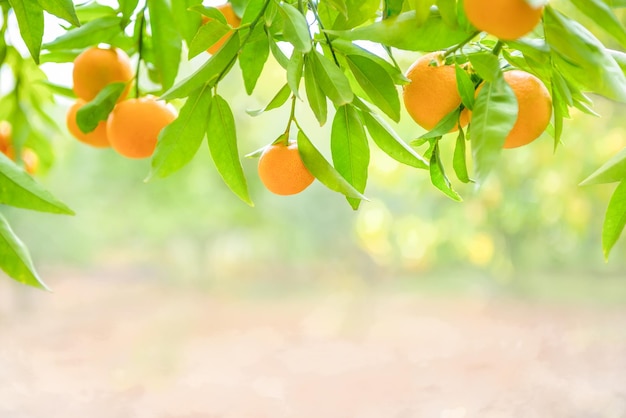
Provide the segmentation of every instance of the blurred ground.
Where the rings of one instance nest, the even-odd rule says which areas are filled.
[[[313,418],[356,417],[362,418],[467,417],[626,417],[626,308],[618,306],[542,303],[474,294],[440,297],[427,292],[382,290],[372,286],[360,289],[302,293],[288,296],[243,297],[152,282],[133,275],[49,271],[45,273],[56,293],[46,294],[0,279],[0,418],[78,417],[105,418],[271,418],[284,417]]]

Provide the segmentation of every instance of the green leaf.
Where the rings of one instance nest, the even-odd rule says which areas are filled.
[[[124,26],[129,23],[134,11],[137,7],[139,0],[119,0],[119,9],[122,14],[122,18]],[[177,2],[180,3],[184,2],[179,1]]]
[[[44,45],[44,48],[50,50],[59,50],[80,49],[101,43],[107,43],[116,36],[122,33],[121,20],[118,16],[106,16],[91,21],[83,25],[79,28],[70,30],[52,41]]]
[[[494,54],[485,52],[486,53],[480,53],[469,55],[469,59],[472,67],[481,78],[487,82],[491,82],[501,76],[500,65],[498,59]]]
[[[604,221],[602,233],[602,245],[605,258],[607,261],[611,250],[619,238],[626,224],[626,179],[623,179],[618,186],[613,195],[608,206]]]
[[[345,0],[327,0],[328,5],[339,12],[340,13],[345,17],[349,16],[348,15],[348,9]]]
[[[119,98],[126,88],[126,83],[122,82],[116,82],[108,85],[100,91],[94,99],[83,106],[79,109],[76,115],[76,121],[79,129],[85,133],[89,133],[95,130],[100,122],[107,120],[108,116],[116,105]]]
[[[377,13],[380,7],[380,0],[345,0],[347,13],[345,14],[339,14],[332,26],[333,29],[348,29],[356,27],[373,20],[377,17]]]
[[[309,55],[307,55],[307,59],[305,61],[304,73],[305,87],[308,103],[321,127],[325,124],[327,117],[327,106],[326,97],[319,84],[318,83],[315,70]]]
[[[436,4],[440,14],[445,24],[451,27],[455,27],[458,25],[457,14],[457,4],[456,0],[437,0]]]
[[[170,89],[174,83],[178,70],[181,57],[182,40],[178,32],[173,24],[173,17],[167,0],[147,0],[148,7],[150,15],[150,26],[154,45],[158,45],[158,53],[155,54],[155,63],[159,76],[159,80],[164,90]]]
[[[187,44],[190,45],[193,38],[201,25],[202,21],[200,15],[189,10],[190,7],[201,4],[202,0],[177,0],[171,2],[173,19],[178,31]]]
[[[331,152],[334,165],[337,171],[357,190],[362,193],[364,192],[367,182],[370,155],[368,143],[363,124],[355,108],[350,105],[345,105],[338,108],[332,123],[331,138]],[[348,198],[348,201],[354,210],[358,209],[361,199]]]
[[[437,51],[458,44],[466,39],[471,33],[457,28],[452,28],[446,24],[438,14],[432,14],[421,26],[417,20],[415,11],[409,11],[394,17],[380,21],[348,31],[327,30],[328,33],[350,40],[366,40],[405,50],[418,51]]]
[[[589,185],[610,183],[622,181],[622,179],[626,178],[626,148],[624,148],[616,155],[583,181],[579,185]]]
[[[373,61],[387,72],[393,80],[395,84],[401,85],[408,84],[410,81],[399,69],[377,55],[354,44],[352,42],[337,38],[333,40],[333,46],[335,50],[341,52],[346,56],[350,55],[353,56],[357,55]]]
[[[247,183],[241,163],[238,151],[235,123],[233,115],[229,105],[221,96],[217,95],[213,98],[210,106],[207,133],[209,148],[215,165],[218,171],[229,188],[242,200],[250,206],[255,206],[249,196]]]
[[[297,138],[298,149],[302,158],[303,162],[309,171],[323,184],[331,190],[341,193],[347,197],[364,200],[368,199],[354,188],[323,156],[315,147],[303,132],[299,130]]]
[[[282,51],[275,41],[271,38],[270,41],[270,50],[272,54],[272,55],[282,68],[286,69],[288,66],[289,59]]]
[[[44,29],[44,19],[42,6],[36,0],[10,0],[9,3],[12,7],[18,22],[20,34],[26,45],[34,61],[39,65],[39,58]]]
[[[497,162],[506,138],[516,122],[518,110],[517,100],[514,93],[503,77],[499,76],[492,82],[486,82],[481,89],[475,101],[471,124],[471,139],[476,181],[478,185],[482,184]]]
[[[287,68],[287,78],[288,84],[291,90],[296,97],[300,98],[299,93],[299,88],[301,79],[302,79],[304,67],[304,55],[298,51],[294,51],[289,61]]]
[[[6,156],[0,152],[0,204],[38,211],[52,213],[73,215],[75,213],[51,194],[40,185],[29,175]]]
[[[442,137],[451,131],[454,127],[458,125],[460,114],[459,108],[455,109],[438,122],[436,126],[431,130],[425,133],[418,138],[420,139],[426,139]]]
[[[181,109],[178,117],[170,124],[163,129],[159,135],[156,150],[151,162],[151,172],[146,180],[150,180],[155,177],[165,177],[177,171],[189,163],[197,152],[201,144],[207,130],[208,119],[212,96],[211,89],[205,87],[193,93],[187,100]]]
[[[544,28],[547,40],[553,51],[553,60],[563,75],[575,80],[579,84],[592,91],[617,101],[626,102],[626,76],[604,45],[579,23],[568,18],[549,6],[545,8],[544,19]]]
[[[0,268],[10,277],[21,283],[46,290],[49,290],[37,273],[35,269],[27,247],[23,243],[14,233],[4,216],[0,215]]]
[[[189,10],[197,12],[206,17],[213,20],[217,20],[225,25],[228,25],[226,18],[222,12],[218,9],[214,7],[209,7],[201,5],[203,4],[199,4],[193,6],[189,8]]]
[[[81,24],[76,14],[75,8],[72,0],[38,0],[43,9],[49,13],[64,20],[69,23],[75,26],[80,26]]]
[[[572,0],[572,2],[580,11],[593,20],[594,20],[597,25],[620,42],[623,47],[626,47],[626,30],[620,21],[609,6],[601,0]]]
[[[194,91],[205,85],[212,87],[216,84],[220,75],[226,74],[229,69],[234,64],[240,45],[239,35],[233,34],[217,53],[211,56],[211,58],[200,67],[191,75],[178,83],[163,94],[161,98],[165,100],[188,97]]]
[[[261,21],[254,29],[250,37],[243,47],[239,56],[239,62],[247,94],[250,95],[253,91],[269,56],[269,41]]]
[[[390,75],[375,61],[360,55],[347,55],[346,60],[357,82],[369,97],[371,103],[373,103],[393,120],[398,122],[400,118],[400,103],[397,90]]]
[[[107,16],[116,16],[118,12],[110,6],[103,5],[96,2],[91,1],[89,2],[80,4],[75,6],[75,10],[80,22],[84,25],[87,22]]]
[[[204,52],[231,31],[230,27],[216,19],[213,19],[200,27],[189,45],[188,60]]]
[[[324,93],[336,106],[340,106],[352,102],[354,96],[347,78],[343,73],[340,68],[320,53],[314,50],[307,56],[307,65],[309,61],[313,68],[316,80],[319,86]]]
[[[385,0],[383,3],[385,7],[384,13],[384,17],[387,18],[394,16],[395,16],[401,13],[403,6],[404,0]]]
[[[460,202],[463,201],[461,197],[453,188],[446,174],[440,158],[440,153],[438,144],[438,140],[435,140],[433,150],[430,159],[430,176],[432,184],[447,196],[453,200]]]
[[[245,0],[246,2],[245,9],[241,15],[241,25],[245,25],[252,22],[263,12],[265,5],[265,0]],[[261,17],[259,21],[261,23]]]
[[[252,116],[257,116],[265,112],[282,106],[286,102],[292,92],[289,87],[286,83],[273,98],[264,108],[256,110],[246,110],[247,113]]]
[[[471,180],[468,174],[466,156],[466,141],[464,133],[462,129],[459,129],[459,133],[456,140],[456,144],[453,157],[453,168],[457,177],[461,182],[465,183],[469,183]]]
[[[362,116],[370,136],[376,145],[388,155],[395,160],[403,164],[417,168],[424,169],[428,168],[428,162],[412,148],[402,140],[394,130],[381,118],[377,115],[366,111],[363,111]]]
[[[460,94],[463,105],[470,110],[474,109],[473,108],[475,97],[475,91],[474,84],[471,79],[468,73],[457,64],[455,64],[456,79],[459,93]]]
[[[279,2],[279,11],[284,20],[283,33],[285,40],[291,43],[297,51],[305,53],[309,52],[312,47],[308,25],[303,14],[299,12],[296,8],[285,2]]]

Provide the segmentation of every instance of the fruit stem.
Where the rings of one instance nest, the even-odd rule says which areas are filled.
[[[137,17],[137,24],[139,25],[138,42],[138,55],[139,53],[135,74],[135,97],[139,98],[140,94],[139,81],[140,68],[142,59],[143,39],[143,35],[145,24],[145,11],[147,6],[146,4]]]
[[[480,31],[474,31],[470,36],[460,43],[445,50],[445,54],[444,52],[443,56],[444,60],[446,58],[453,53],[461,49],[479,34],[480,34]]]
[[[327,33],[325,32],[323,24],[317,10],[317,7],[314,0],[309,0],[310,6],[316,20],[329,48],[332,55],[334,61],[337,66],[340,67],[340,65],[335,53],[331,40]]]
[[[290,114],[286,129],[284,133],[285,138],[289,138],[289,135],[292,123],[293,122],[297,123],[295,116],[296,100],[296,96],[292,94],[292,100]]]

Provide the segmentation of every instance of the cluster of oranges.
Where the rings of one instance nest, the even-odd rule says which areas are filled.
[[[69,132],[80,141],[95,147],[111,147],[120,154],[129,158],[147,158],[153,154],[160,131],[177,117],[176,111],[166,104],[150,96],[126,99],[134,76],[128,54],[117,48],[107,48],[91,47],[80,54],[74,61],[73,78],[73,89],[78,99],[68,110],[66,122]],[[122,82],[128,84],[106,121],[101,121],[93,132],[84,133],[78,126],[76,116],[81,107],[95,98],[102,89],[113,82]]]
[[[407,76],[412,82],[403,88],[403,99],[409,115],[424,129],[431,130],[449,113],[460,107],[461,99],[458,89],[455,67],[444,63],[444,53],[436,52],[422,56],[408,69]],[[513,70],[504,72],[504,79],[514,92],[518,103],[518,113],[516,122],[504,141],[504,148],[513,148],[525,145],[535,140],[546,130],[552,116],[552,102],[549,92],[543,83],[535,76],[520,70]],[[501,39],[516,39],[532,31],[541,19],[543,8],[533,8],[524,0],[503,0],[496,2],[489,0],[465,0],[464,7],[469,21],[477,28]],[[471,121],[471,112],[467,109],[463,109],[458,123],[463,127]],[[476,96],[482,87],[478,86]]]
[[[7,121],[0,121],[0,151],[12,160],[16,161],[15,149],[13,144],[12,131],[12,125]],[[30,174],[35,174],[39,166],[39,157],[31,148],[23,147],[21,151],[21,161],[26,171]]]

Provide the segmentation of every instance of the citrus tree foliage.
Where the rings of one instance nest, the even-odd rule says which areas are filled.
[[[240,67],[245,91],[252,95],[267,60],[275,60],[284,70],[284,83],[264,108],[249,112],[251,117],[286,105],[292,109],[276,142],[295,140],[306,168],[329,189],[344,195],[354,210],[365,200],[370,150],[374,145],[399,162],[426,172],[435,187],[454,200],[463,200],[453,187],[453,182],[482,184],[497,162],[505,138],[516,120],[517,104],[513,92],[503,80],[503,70],[517,68],[539,77],[552,96],[552,119],[548,130],[557,149],[565,122],[573,108],[594,115],[589,93],[626,103],[626,30],[622,24],[626,0],[573,0],[575,15],[540,0],[525,0],[534,7],[545,6],[540,24],[530,34],[515,40],[502,40],[478,30],[467,20],[461,0],[232,0],[231,5],[242,22],[234,28],[216,8],[203,5],[201,0],[119,0],[116,8],[93,1],[49,0],[0,0],[3,17],[0,38],[1,76],[12,75],[11,90],[0,99],[0,119],[12,123],[16,162],[0,154],[0,203],[19,208],[69,215],[73,212],[20,168],[20,148],[29,147],[40,157],[43,171],[53,163],[53,152],[46,138],[49,131],[60,130],[48,111],[57,95],[73,97],[72,88],[50,84],[38,64],[71,62],[86,48],[103,43],[125,50],[137,63],[134,85],[135,95],[152,94],[180,105],[178,118],[161,131],[147,179],[163,178],[183,168],[205,143],[224,182],[244,202],[253,206],[242,167],[236,127],[228,96],[220,95],[220,83],[235,65]],[[448,65],[454,65],[462,104],[420,138],[401,138],[392,127],[401,117],[400,87],[409,82],[393,58],[394,49],[424,52],[441,51]],[[626,225],[626,149],[587,178],[582,184],[617,183],[617,189],[609,202],[602,237],[606,257]],[[12,230],[4,216],[0,215],[0,267],[10,276],[26,284],[45,287],[34,268],[26,248]],[[77,120],[81,130],[88,131],[107,118],[125,85],[111,85],[84,107]],[[308,107],[320,125],[331,124],[331,137],[311,139],[295,118],[295,106]],[[464,107],[473,112],[470,125],[453,134],[456,145],[453,155],[442,155],[439,143],[457,124]],[[182,63],[199,55],[225,36],[227,40],[186,78],[178,75]],[[58,16],[66,32],[50,42],[42,44],[45,14]],[[20,35],[31,56],[22,56],[13,44]],[[319,141],[330,141],[331,161],[319,151]],[[6,31],[12,14],[17,22],[20,33]],[[444,168],[443,159],[452,161],[454,179]],[[598,39],[599,34],[611,40],[611,50]],[[588,22],[598,33],[587,28],[581,21]],[[263,149],[247,155],[258,158]]]

